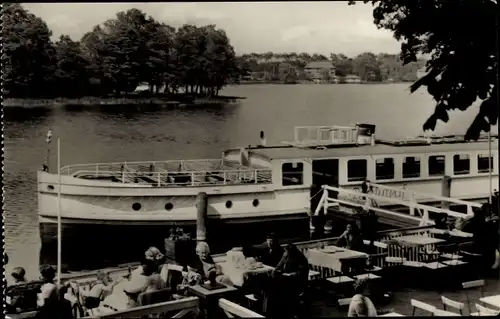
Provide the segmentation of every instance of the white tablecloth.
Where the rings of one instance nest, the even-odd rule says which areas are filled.
[[[267,274],[271,273],[274,269],[273,267],[265,265],[261,268],[253,269],[235,268],[232,263],[227,262],[223,262],[218,264],[222,267],[222,272],[231,280],[234,285],[241,287],[249,275],[258,274]]]
[[[333,253],[325,252],[320,249],[313,248],[308,250],[306,254],[309,264],[316,266],[333,269],[338,272],[341,272],[342,264],[342,260],[354,258],[367,258],[368,256],[366,253],[345,249]],[[328,247],[326,247],[326,251],[328,251]]]

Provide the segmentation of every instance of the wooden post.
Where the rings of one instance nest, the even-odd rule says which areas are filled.
[[[447,198],[451,197],[451,184],[452,178],[446,175],[444,175],[442,181],[442,185],[441,196],[443,197],[447,197]],[[450,203],[447,201],[442,201],[441,206],[442,209],[449,209],[450,207]]]
[[[207,222],[208,216],[207,212],[208,204],[208,195],[204,192],[200,192],[197,196],[196,202],[197,212],[196,235],[196,239],[199,243],[199,241],[206,241],[207,237]]]

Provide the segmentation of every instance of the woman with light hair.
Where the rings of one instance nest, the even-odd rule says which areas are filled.
[[[199,283],[205,282],[209,280],[209,274],[214,271],[216,272],[216,281],[223,284],[232,286],[233,284],[228,277],[224,275],[220,266],[216,264],[210,255],[210,250],[209,245],[205,242],[199,242],[196,247],[196,257],[193,261],[188,267],[189,270],[196,272],[199,276]]]
[[[164,256],[158,248],[151,246],[145,253],[144,259],[147,260],[151,261],[155,264],[155,268],[157,268],[152,272],[160,272],[163,267],[165,257]],[[144,270],[142,266],[143,265],[141,265],[131,272],[131,280],[135,279],[138,277],[140,278],[143,274]]]

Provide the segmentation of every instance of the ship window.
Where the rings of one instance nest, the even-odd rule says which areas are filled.
[[[172,210],[173,208],[173,204],[171,203],[166,203],[165,205],[165,209],[168,211]]]
[[[367,176],[367,160],[363,159],[353,159],[355,160],[350,160],[348,161],[347,178],[348,182],[361,181],[362,181],[366,180]]]
[[[54,186],[53,185],[49,185],[47,186],[48,190],[54,190]]]
[[[470,160],[469,155],[465,154],[455,154],[453,158],[454,175],[460,175],[469,174],[470,172]]]
[[[429,156],[428,163],[429,167],[428,168],[429,176],[437,176],[444,175],[445,173],[445,156],[443,155],[437,155],[435,156]]]
[[[253,206],[256,207],[258,206],[260,202],[259,201],[258,199],[254,199],[252,203]]]
[[[282,166],[282,186],[298,185],[302,185],[303,183],[303,163],[284,163]]]
[[[395,169],[394,164],[394,159],[392,158],[382,158],[376,160],[376,179],[379,180],[383,180],[394,179],[394,173]]]
[[[142,207],[140,203],[135,203],[132,205],[132,209],[135,211],[137,211],[141,209],[141,207]]]
[[[420,173],[421,161],[419,157],[405,157],[403,161],[402,167],[403,169],[402,170],[403,178],[415,178],[420,177]]]
[[[232,201],[229,200],[225,202],[227,203],[225,204],[226,208],[230,209],[231,208],[233,204]]]
[[[477,165],[478,173],[488,173],[489,171],[489,164],[491,158],[491,170],[492,172],[494,168],[494,164],[493,157],[489,157],[488,155],[483,155],[479,154],[477,160]]]

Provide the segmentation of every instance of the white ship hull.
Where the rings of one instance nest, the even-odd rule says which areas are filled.
[[[61,215],[62,223],[93,223],[128,225],[145,225],[149,224],[166,225],[185,223],[194,223],[196,219],[196,197],[199,192],[206,192],[208,196],[208,218],[235,222],[248,219],[263,220],[282,219],[288,216],[294,218],[300,214],[307,216],[309,209],[309,204],[308,187],[301,186],[286,190],[274,189],[273,185],[248,184],[218,187],[208,186],[175,188],[149,187],[138,185],[86,180],[69,176],[61,176]],[[57,222],[58,211],[57,190],[58,184],[57,175],[44,172],[38,172],[38,202],[40,222],[49,223]],[[134,211],[134,204],[140,204],[140,209]]]

